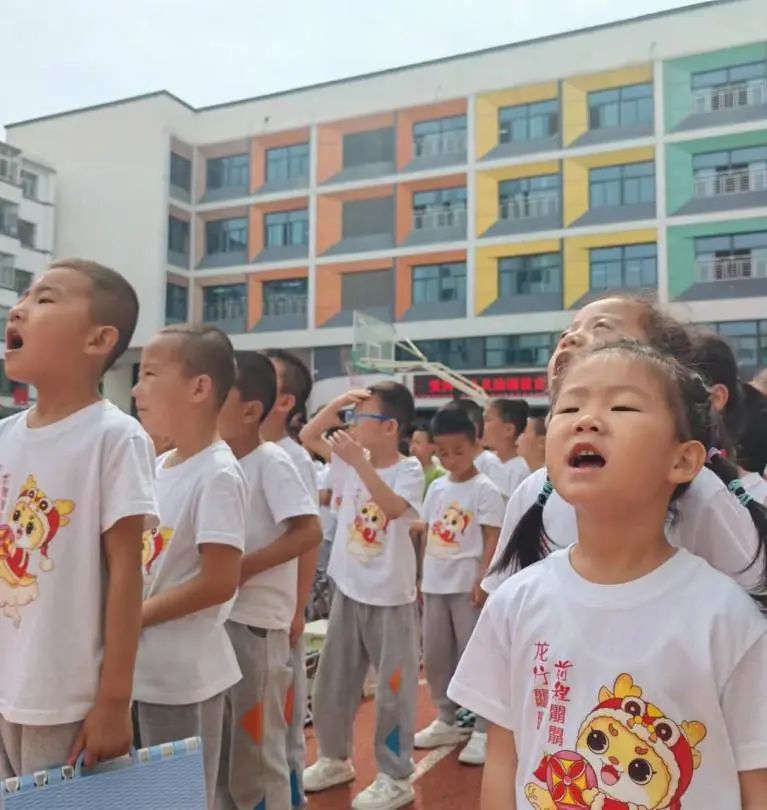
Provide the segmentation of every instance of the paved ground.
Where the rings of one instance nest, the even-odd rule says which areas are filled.
[[[445,748],[432,751],[415,751],[416,769],[416,803],[410,807],[419,810],[474,810],[479,807],[479,796],[482,768],[461,765],[457,760],[458,749]],[[358,778],[353,784],[334,788],[319,794],[312,794],[309,799],[309,810],[349,810],[352,798],[374,779],[376,770],[373,752],[373,736],[374,708],[372,700],[365,700],[360,708],[355,728],[355,753],[353,758]],[[437,715],[429,702],[427,686],[421,686],[417,730],[428,723]],[[312,728],[307,728],[308,762],[313,763],[316,757],[316,747]]]

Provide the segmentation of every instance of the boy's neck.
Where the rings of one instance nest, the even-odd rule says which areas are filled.
[[[449,481],[457,483],[463,483],[470,480],[479,474],[475,466],[472,464],[471,466],[459,473],[449,472]]]
[[[212,421],[208,418],[195,419],[189,415],[183,420],[186,428],[175,433],[173,438],[176,449],[171,464],[179,463],[192,457],[216,442],[220,440],[216,425],[215,416]]]
[[[576,571],[587,580],[595,584],[612,585],[630,582],[649,574],[673,556],[674,550],[666,538],[664,528],[667,515],[667,507],[652,509],[645,506],[628,512],[624,509],[599,510],[597,514],[576,509],[579,542],[571,550],[571,562]]]
[[[531,472],[534,472],[539,469],[545,466],[545,454],[541,454],[540,456],[530,459],[524,458],[529,467]]]
[[[243,458],[248,455],[263,444],[259,429],[257,429],[253,432],[243,434],[234,439],[226,441],[235,456],[238,460]]]
[[[260,432],[261,438],[265,441],[278,442],[289,436],[287,429],[286,420],[280,415],[276,414],[270,414],[262,423]]]
[[[27,418],[27,424],[31,427],[43,427],[59,421],[88,406],[93,404],[101,399],[97,384],[89,382],[79,386],[50,386],[37,387],[37,400],[35,405],[31,408]]]
[[[367,448],[369,452],[370,462],[374,468],[386,468],[391,466],[398,462],[400,458],[399,447],[396,444],[392,445],[386,445],[379,447]]]
[[[518,453],[516,445],[516,441],[512,443],[506,443],[495,451],[497,456],[502,463],[505,463],[517,457]]]

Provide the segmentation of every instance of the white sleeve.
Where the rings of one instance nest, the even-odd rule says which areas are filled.
[[[421,464],[414,459],[412,463],[402,463],[399,468],[392,489],[396,495],[400,496],[408,502],[418,516],[420,513],[423,501],[424,479],[424,473]]]
[[[767,702],[761,699],[759,685],[767,682],[767,631],[764,631],[739,661],[724,688],[722,699],[722,710],[729,737],[734,754],[736,766],[739,772],[767,768]]]
[[[436,480],[429,486],[420,511],[420,519],[425,523],[430,524],[433,518],[432,512],[433,508],[433,503],[437,489],[435,489]]]
[[[488,599],[448,688],[448,697],[459,705],[476,713],[507,729],[514,731],[514,711],[509,674],[512,670],[511,663],[511,643],[503,627],[506,600],[497,594]]]
[[[479,485],[478,500],[478,523],[482,526],[487,526],[500,528],[504,520],[504,513],[505,505],[503,496],[498,488],[490,481],[481,481]]]
[[[232,469],[218,469],[210,480],[206,482],[199,497],[194,520],[195,540],[197,545],[208,543],[227,545],[244,550],[246,495],[246,487],[242,476]]]
[[[262,478],[265,497],[276,523],[295,517],[306,515],[318,516],[318,510],[313,497],[309,492],[303,479],[293,463],[287,455],[276,455],[270,459],[267,472]],[[254,519],[258,520],[257,514]]]
[[[142,432],[135,431],[124,435],[106,447],[101,470],[101,531],[105,532],[125,517],[141,515],[145,517],[145,529],[155,528],[159,524],[158,509],[155,498],[155,456],[153,446],[148,436]]]
[[[514,462],[507,466],[508,482],[509,489],[507,497],[511,496],[525,479],[530,475],[530,471],[529,467],[523,458],[517,457]]]

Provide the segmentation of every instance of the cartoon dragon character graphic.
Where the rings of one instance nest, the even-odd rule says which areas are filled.
[[[460,540],[466,530],[472,522],[472,515],[469,511],[465,510],[457,503],[453,502],[447,506],[440,517],[431,524],[428,538],[427,551],[431,554],[437,556],[448,556],[457,552],[460,547]]]
[[[388,523],[388,519],[379,506],[374,501],[368,501],[362,507],[352,522],[348,544],[349,551],[362,557],[369,558],[380,555],[383,551],[383,540]]]
[[[34,601],[38,596],[37,575],[29,571],[34,552],[39,552],[39,571],[44,572],[52,571],[54,565],[49,556],[49,546],[61,528],[69,524],[69,517],[76,506],[70,500],[52,500],[38,487],[35,477],[30,475],[25,482],[12,509],[10,522],[0,526],[0,602],[4,615],[18,627],[21,620],[20,608]]]
[[[539,782],[526,785],[525,795],[534,810],[573,810],[578,807],[596,810],[681,810],[683,798],[701,761],[701,755],[697,748],[706,735],[706,727],[698,721],[677,723],[667,718],[658,707],[642,699],[642,691],[628,674],[620,674],[612,690],[602,686],[598,704],[585,719],[579,730],[575,751],[561,751],[553,755],[546,755],[534,775]]]

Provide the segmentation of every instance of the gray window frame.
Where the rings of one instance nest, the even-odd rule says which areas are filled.
[[[498,144],[519,143],[549,139],[559,134],[560,126],[560,102],[557,98],[523,104],[500,107],[498,111]],[[525,132],[523,137],[514,137],[514,121],[524,122],[524,128]],[[543,134],[532,136],[531,132],[534,124],[538,126],[538,120],[549,124],[540,130]]]
[[[563,285],[562,256],[560,252],[551,252],[498,258],[498,300],[505,300],[522,296],[556,294],[561,294]],[[546,274],[550,275],[549,286],[542,279],[536,282],[530,277],[539,274]],[[536,285],[541,285],[541,289],[533,289]],[[519,290],[526,286],[528,290]]]
[[[308,278],[298,278],[296,279],[276,279],[264,282],[262,286],[262,317],[280,317],[294,315],[305,315],[308,310]],[[280,297],[286,300],[290,299],[295,302],[301,301],[303,305],[296,306],[291,312],[290,307],[282,311],[275,304]],[[294,294],[288,289],[288,285],[294,285],[297,289],[301,286],[302,294]],[[278,286],[284,289],[280,292],[275,292]]]
[[[534,368],[545,367],[559,336],[553,333],[542,332],[508,335],[501,335],[487,336],[484,340],[483,352],[484,364],[487,369],[520,368]],[[523,354],[530,353],[529,357]]]
[[[627,245],[622,245],[592,248],[589,252],[589,290],[594,291],[602,291],[614,289],[648,289],[657,288],[657,243],[650,242]],[[632,263],[638,261],[643,262],[652,260],[652,282],[643,283],[644,266],[639,268],[640,278],[640,284],[633,284],[629,274],[633,272]],[[617,283],[613,283],[609,274],[614,272],[614,268],[609,266],[618,264],[617,270],[619,275]],[[595,283],[595,275],[598,271],[604,275],[604,283]]]
[[[166,293],[165,316],[166,323],[184,323],[188,321],[188,288],[174,282],[166,281]]]
[[[248,217],[235,217],[205,221],[205,248],[207,256],[218,255],[247,251],[248,243]],[[211,233],[216,226],[224,232],[216,237],[221,240],[220,246],[215,250],[211,250]],[[238,233],[243,237],[242,241],[234,241]],[[237,223],[236,228],[232,223]]]
[[[309,174],[310,154],[309,148],[311,144],[307,141],[299,143],[266,149],[264,159],[264,173],[266,182],[278,182],[298,178],[308,178]],[[279,165],[284,165],[284,172],[272,173],[272,168]]]
[[[412,305],[425,304],[440,304],[448,302],[466,302],[466,261],[462,262],[447,262],[412,266],[411,278],[411,299]]]
[[[653,82],[642,82],[623,86],[589,92],[587,99],[588,119],[589,131],[606,130],[625,127],[640,126],[652,124],[654,119]],[[616,123],[606,123],[598,120],[606,115],[607,111],[614,109],[616,116]],[[642,108],[650,112],[646,117],[642,117],[639,113]],[[640,90],[644,92],[650,90],[647,94],[639,95]],[[628,116],[630,110],[634,110],[634,115]]]
[[[247,283],[240,283],[213,285],[207,285],[203,287],[202,314],[204,323],[235,321],[246,316],[247,312]],[[224,314],[224,317],[210,317],[218,313],[212,312],[212,308],[222,302],[225,306],[234,303],[241,306],[241,312]],[[209,295],[216,293],[221,296],[221,300],[211,301],[207,300]]]
[[[206,189],[210,191],[229,188],[240,188],[247,187],[249,182],[249,156],[246,152],[233,155],[227,155],[206,159]]]
[[[187,158],[175,152],[171,151],[170,156],[170,185],[177,187],[188,192],[191,190],[191,161]]]
[[[272,248],[287,247],[299,245],[308,245],[309,234],[308,215],[308,209],[303,208],[282,211],[265,213],[263,221],[263,243],[266,248]],[[273,240],[272,235],[281,234],[280,239]],[[296,232],[300,238],[295,240]]]
[[[655,161],[651,160],[618,165],[590,168],[589,173],[589,204],[591,209],[615,207],[626,205],[648,204],[656,202]],[[643,196],[648,178],[650,179],[651,194]],[[598,189],[602,195],[602,200],[595,200],[595,193]],[[610,201],[609,188],[613,191],[614,202]],[[632,194],[634,187],[638,188],[637,195]],[[636,199],[631,198],[636,195]]]
[[[190,223],[187,221],[169,214],[168,221],[168,250],[177,253],[184,255],[189,255]],[[174,244],[178,237],[180,237],[180,244]]]

